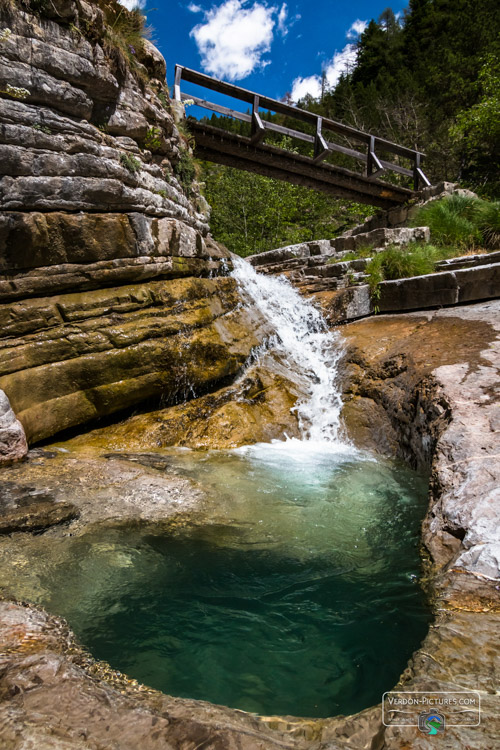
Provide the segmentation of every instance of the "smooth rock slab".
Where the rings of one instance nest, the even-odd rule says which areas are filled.
[[[79,514],[78,510],[73,504],[65,502],[58,502],[50,492],[27,486],[19,485],[6,481],[0,481],[0,534],[7,534],[18,531],[38,531],[76,518]]]

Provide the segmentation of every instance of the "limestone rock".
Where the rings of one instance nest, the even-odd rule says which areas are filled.
[[[383,282],[380,286],[380,299],[378,303],[380,311],[385,312],[404,310],[419,309],[436,306],[455,305],[458,301],[458,287],[455,275],[448,272],[432,274],[409,278]]]
[[[4,323],[16,337],[0,340],[0,387],[4,388],[31,441],[40,440],[68,427],[80,424],[155,397],[171,401],[210,387],[220,380],[236,375],[253,349],[261,343],[266,331],[266,322],[240,306],[236,282],[229,278],[203,279],[186,279],[150,282],[143,286],[119,287],[22,302],[4,308]]]
[[[423,530],[423,538],[438,571],[446,578],[448,587],[456,576],[475,575],[478,583],[491,578],[500,579],[498,564],[500,517],[500,477],[498,461],[498,435],[495,427],[497,372],[499,355],[499,302],[495,300],[466,307],[444,309],[436,312],[372,318],[348,325],[343,329],[344,337],[357,348],[348,354],[346,409],[347,425],[354,435],[359,429],[359,412],[364,403],[369,406],[368,416],[375,411],[366,398],[383,408],[398,436],[397,453],[422,467],[432,464],[431,502]],[[386,449],[385,437],[381,445]]]
[[[32,487],[20,485],[3,480],[0,484],[0,534],[7,534],[18,531],[38,531],[74,519],[79,515],[76,507],[70,503],[64,502],[57,502],[51,494]]]
[[[8,398],[3,390],[0,390],[0,464],[22,459],[27,453],[28,448],[25,433],[21,423],[16,417],[12,409]]]
[[[196,449],[230,449],[243,445],[300,436],[296,414],[292,410],[299,396],[303,395],[299,384],[290,380],[285,369],[268,357],[263,364],[251,366],[234,384],[182,404],[132,417],[120,423],[99,429],[70,440],[66,445],[70,449],[89,446],[122,451],[146,451],[169,446],[178,446]]]

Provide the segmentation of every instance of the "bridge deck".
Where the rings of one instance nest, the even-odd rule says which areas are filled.
[[[325,163],[315,164],[311,158],[262,143],[254,145],[250,139],[197,122],[190,121],[189,126],[195,137],[195,154],[200,159],[251,172],[311,188],[341,198],[346,198],[382,208],[387,208],[407,202],[416,195],[413,190],[389,184],[378,179],[368,178],[344,168]]]
[[[384,208],[403,203],[412,198],[421,185],[430,184],[421,167],[424,156],[421,152],[396,144],[313,113],[227,83],[181,66],[176,66],[174,97],[179,102],[187,101],[221,115],[245,122],[250,125],[250,137],[241,136],[199,121],[190,120],[190,127],[196,138],[196,155],[206,160],[305,186],[333,195]],[[251,105],[251,112],[242,112],[181,92],[181,80],[187,81],[237,99]],[[268,132],[276,133],[309,143],[313,150],[313,156],[306,156],[263,142]],[[335,152],[362,162],[365,166],[365,174],[361,174],[323,160]],[[306,132],[281,125],[276,122],[261,118],[262,108],[290,118],[294,122],[307,123]],[[413,178],[413,189],[392,184],[381,179],[388,171]],[[327,133],[339,136],[343,142],[333,141]],[[396,156],[395,160],[387,162],[387,154]],[[412,168],[403,165],[409,161]]]

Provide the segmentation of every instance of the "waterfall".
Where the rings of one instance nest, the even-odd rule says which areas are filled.
[[[308,443],[310,447],[321,445],[346,449],[347,445],[341,435],[340,416],[342,402],[338,376],[338,366],[343,350],[342,339],[338,333],[329,330],[322,313],[310,302],[302,297],[285,277],[258,274],[249,262],[233,256],[234,268],[232,275],[238,282],[243,296],[252,304],[256,306],[275,331],[268,345],[274,349],[291,370],[300,373],[306,385],[306,396],[297,403],[296,410],[303,443]]]

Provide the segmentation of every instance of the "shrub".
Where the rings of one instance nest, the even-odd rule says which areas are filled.
[[[486,248],[491,249],[500,248],[500,201],[495,202],[479,201],[474,211],[474,219],[477,226],[481,233],[484,244]]]
[[[413,222],[413,226],[429,226],[433,241],[441,245],[453,245],[458,249],[471,249],[481,244],[481,234],[475,222],[475,213],[476,205],[481,202],[476,198],[456,194],[441,200],[430,202],[419,210]]]

